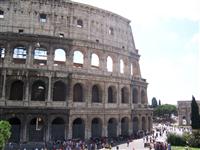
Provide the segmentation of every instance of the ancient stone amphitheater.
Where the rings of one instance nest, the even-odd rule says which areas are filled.
[[[91,137],[116,137],[120,135],[131,135],[137,133],[139,130],[150,131],[152,127],[152,110],[148,108],[147,91],[147,81],[141,77],[139,63],[140,56],[135,46],[130,24],[130,20],[111,12],[91,6],[70,1],[64,0],[0,0],[0,63],[1,67],[0,74],[0,117],[9,121],[12,126],[12,135],[9,141],[16,142],[26,142],[31,141],[35,142],[60,140],[72,138],[79,138],[88,139]]]

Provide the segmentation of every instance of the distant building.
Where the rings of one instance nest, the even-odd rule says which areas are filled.
[[[179,121],[179,125],[190,125],[191,121],[191,101],[179,101],[177,102],[178,108],[178,113]],[[200,101],[196,101],[199,107],[200,109]]]

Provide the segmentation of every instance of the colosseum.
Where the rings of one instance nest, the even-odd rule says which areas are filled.
[[[147,89],[147,81],[141,77],[139,62],[140,55],[136,49],[129,20],[112,12],[95,7],[67,0],[0,0],[0,63],[1,67],[0,74],[0,115],[1,119],[8,120],[12,126],[12,133],[10,141],[18,143],[23,142],[42,142],[75,138],[88,139],[91,137],[116,137],[120,135],[131,135],[136,133],[141,130],[147,131],[151,131],[152,127],[152,109],[148,108]]]

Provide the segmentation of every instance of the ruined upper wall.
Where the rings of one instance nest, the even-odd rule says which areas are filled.
[[[123,51],[127,50],[134,53],[138,53],[135,47],[131,28],[129,20],[118,15],[105,10],[100,9],[95,7],[66,0],[0,0],[0,32],[12,32],[24,34],[35,34],[62,37],[73,39],[81,40],[85,40],[97,43],[108,45],[119,48]]]

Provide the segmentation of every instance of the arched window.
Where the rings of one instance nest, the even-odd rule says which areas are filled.
[[[131,74],[133,77],[133,64],[131,64]]]
[[[82,52],[78,51],[74,51],[73,62],[75,67],[83,67],[84,60],[84,56]]]
[[[18,80],[16,81],[15,81],[11,84],[10,95],[10,100],[22,100],[23,98],[23,93],[24,83],[22,81]]]
[[[100,93],[99,89],[97,85],[94,85],[92,88],[92,102],[96,103],[100,103],[101,102],[100,97]]]
[[[44,48],[39,48],[41,47],[37,48],[34,50],[34,64],[42,65],[46,65],[47,63],[47,50]]]
[[[62,49],[57,49],[55,50],[54,59],[54,65],[56,65],[64,63],[66,60],[66,54],[64,50]]]
[[[126,136],[130,135],[129,134],[129,121],[128,117],[125,117],[121,119],[121,135]]]
[[[109,72],[113,72],[113,61],[111,57],[109,55],[107,58],[107,71]]]
[[[84,139],[85,135],[85,125],[84,120],[80,119],[82,118],[78,118],[73,121],[72,130],[72,138],[75,139]]]
[[[120,60],[120,73],[123,74],[124,74],[124,62],[121,58]]]
[[[110,36],[111,35],[114,35],[114,29],[111,27],[110,27],[108,32]]]
[[[91,66],[97,68],[99,67],[99,59],[98,55],[97,55],[94,53],[93,52],[91,59]]]
[[[133,96],[132,96],[133,98],[132,102],[135,104],[139,103],[138,102],[138,93],[137,89],[134,88],[133,91]]]
[[[78,19],[77,22],[77,27],[79,28],[83,28],[83,21],[80,19]]]
[[[145,104],[146,100],[146,98],[144,90],[142,90],[141,95],[141,103],[144,104]]]
[[[112,138],[117,137],[117,120],[114,118],[110,118],[108,122],[107,129],[108,137]]]
[[[97,137],[101,137],[102,135],[102,120],[99,118],[95,118],[92,120],[91,129],[91,133],[92,137],[97,138]]]
[[[110,86],[108,89],[108,103],[115,103],[116,101],[116,90],[114,86]]]
[[[78,83],[74,85],[73,90],[73,101],[76,102],[83,102],[83,89],[81,84],[79,83]]]
[[[9,142],[13,142],[18,143],[20,140],[20,134],[21,122],[18,118],[14,117],[15,118],[11,118],[8,120],[11,126],[11,134],[12,132],[10,139],[9,137]]]
[[[54,83],[53,92],[53,101],[65,101],[66,97],[66,93],[67,89],[66,91],[66,86],[63,82],[59,81],[58,81]]]
[[[121,102],[124,103],[128,103],[128,99],[129,95],[128,90],[126,87],[123,87],[121,90]]]
[[[4,18],[4,11],[0,10],[0,19]]]
[[[13,58],[18,59],[26,59],[27,51],[25,47],[22,46],[14,48],[13,57]]]
[[[5,56],[5,48],[4,47],[0,47],[0,58],[4,58]]]
[[[32,87],[31,100],[36,101],[45,101],[45,89],[46,91],[45,87],[45,83],[42,81],[37,81],[33,83]]]

